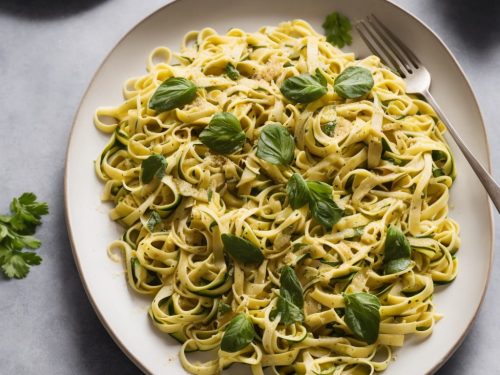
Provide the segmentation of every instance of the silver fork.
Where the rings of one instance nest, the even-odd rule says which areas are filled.
[[[445,125],[451,135],[485,188],[498,211],[500,212],[500,188],[493,178],[474,156],[465,144],[437,103],[429,91],[431,80],[430,74],[413,52],[381,22],[374,15],[366,17],[366,21],[362,20],[357,22],[355,26],[358,32],[371,51],[376,55],[380,57],[384,64],[398,72],[406,82],[407,88],[407,93],[421,94],[433,108]]]

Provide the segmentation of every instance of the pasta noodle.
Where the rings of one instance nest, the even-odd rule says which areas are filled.
[[[123,238],[110,244],[109,253],[122,253],[128,282],[133,291],[153,297],[149,313],[153,326],[181,341],[180,360],[184,368],[192,374],[215,374],[233,363],[247,363],[255,375],[262,374],[267,366],[276,374],[371,374],[385,369],[393,356],[393,349],[402,346],[406,335],[428,336],[441,316],[434,309],[432,298],[436,284],[454,281],[458,264],[454,256],[460,245],[458,224],[448,217],[449,190],[455,176],[455,163],[443,136],[445,128],[428,103],[405,93],[405,82],[373,56],[360,60],[331,45],[305,21],[296,20],[250,33],[234,28],[222,35],[208,28],[186,34],[179,54],[159,46],[149,56],[146,75],[126,80],[123,91],[125,101],[118,106],[97,109],[94,121],[99,130],[110,134],[110,140],[96,163],[96,173],[105,184],[102,199],[114,204],[109,216],[126,228]],[[294,172],[306,180],[324,182],[333,188],[333,199],[344,214],[330,231],[313,218],[307,205],[293,210],[285,187]],[[380,302],[378,339],[371,345],[355,336],[346,322],[346,293],[364,292],[376,296]],[[199,140],[199,135],[216,113],[229,112],[239,120],[247,141],[240,151],[226,155],[217,154]],[[265,124],[281,123],[296,140],[291,165],[275,165],[256,156],[256,145]],[[278,303],[281,269],[286,265],[293,268],[303,289],[303,320],[285,325],[272,314]],[[196,97],[191,103],[161,113],[148,107],[148,102],[161,83],[172,77],[185,77],[196,84]],[[290,102],[279,89],[287,78],[306,73],[315,74],[319,68],[327,82],[328,92],[319,99],[303,104]],[[390,224],[399,227],[411,244],[411,264],[406,270],[390,274],[384,272],[384,246]],[[344,99],[332,89],[336,77],[350,65],[369,69],[375,82],[370,92],[359,99]],[[231,353],[219,348],[228,323],[239,313],[247,314],[255,328],[256,338],[242,349]],[[245,239],[262,251],[263,259],[260,265],[235,262],[224,250],[221,235],[227,233]],[[141,164],[154,153],[166,159],[165,174],[145,184],[141,179]],[[214,351],[213,359],[203,362],[191,360],[190,351]],[[236,67],[239,79],[230,79],[225,70],[229,63]],[[154,211],[157,219],[151,226]]]

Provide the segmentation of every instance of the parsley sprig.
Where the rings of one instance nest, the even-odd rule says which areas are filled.
[[[36,249],[40,247],[41,243],[38,239],[32,236],[35,233],[37,226],[41,224],[41,216],[48,214],[48,205],[44,202],[38,202],[35,194],[31,193],[24,193],[19,197],[13,199],[10,205],[11,215],[0,215],[0,267],[7,278],[24,278],[29,272],[31,266],[40,264],[42,260],[35,252],[29,251],[23,251],[23,249]]]
[[[322,26],[324,27],[326,37],[328,42],[342,49],[345,45],[350,45],[352,42],[351,30],[352,28],[350,20],[345,16],[337,12],[333,12],[326,17],[325,21]]]

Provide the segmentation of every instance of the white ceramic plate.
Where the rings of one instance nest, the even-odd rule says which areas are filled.
[[[84,286],[99,317],[119,346],[144,372],[156,374],[184,374],[177,358],[179,345],[167,336],[159,333],[151,325],[146,315],[149,299],[141,297],[128,289],[120,264],[112,262],[106,254],[106,248],[111,241],[121,236],[122,230],[107,217],[109,206],[100,202],[100,196],[103,186],[94,175],[93,162],[109,138],[95,129],[92,119],[96,107],[121,103],[121,87],[126,78],[144,74],[147,54],[156,46],[165,45],[177,51],[184,34],[190,30],[210,26],[222,33],[235,26],[250,31],[255,31],[262,25],[275,25],[282,21],[300,18],[307,20],[319,31],[326,14],[336,9],[356,21],[373,12],[408,44],[420,58],[432,74],[433,82],[431,90],[437,100],[480,161],[488,164],[488,148],[480,111],[470,87],[456,61],[437,36],[411,15],[386,0],[351,0],[347,1],[319,0],[259,0],[245,1],[223,0],[179,0],[154,13],[131,30],[111,52],[97,72],[86,93],[76,116],[68,150],[65,183],[67,221],[75,258]],[[435,301],[438,311],[444,314],[444,319],[438,323],[432,336],[421,342],[410,339],[402,349],[397,351],[397,360],[391,364],[385,374],[419,375],[433,372],[448,358],[464,337],[474,318],[481,303],[487,285],[492,253],[492,217],[487,197],[478,180],[453,143],[459,175],[451,191],[450,214],[461,226],[462,245],[458,255],[460,269],[456,281],[436,292]],[[352,48],[360,57],[369,53],[356,35]],[[232,368],[227,373],[250,373],[249,368]]]

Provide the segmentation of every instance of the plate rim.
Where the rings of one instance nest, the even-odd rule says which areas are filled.
[[[105,319],[95,301],[87,283],[73,237],[73,229],[69,212],[69,200],[68,187],[69,183],[68,172],[68,162],[71,146],[75,138],[76,121],[80,114],[82,105],[88,94],[91,87],[107,61],[121,43],[139,27],[155,15],[174,4],[181,2],[183,0],[173,0],[168,3],[156,8],[138,21],[118,39],[97,67],[79,101],[77,109],[72,119],[71,129],[68,139],[68,143],[65,155],[64,180],[64,211],[66,227],[73,256],[79,277],[89,301],[101,324],[122,352],[145,374],[152,374],[133,353],[123,343]],[[461,336],[441,359],[432,368],[427,374],[433,374],[446,363],[462,344],[476,321],[480,310],[483,305],[485,297],[491,278],[492,263],[494,258],[495,226],[491,200],[488,197],[488,213],[490,228],[487,274],[479,303],[476,308],[472,317]],[[483,114],[477,98],[468,78],[456,57],[439,35],[430,28],[425,22],[408,10],[390,0],[381,0],[405,13],[416,21],[428,31],[437,40],[452,59],[464,81],[478,111],[480,120],[480,125],[483,131],[482,137],[486,147],[486,169],[491,175],[491,150]]]

